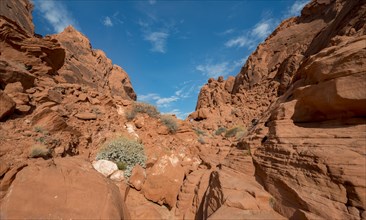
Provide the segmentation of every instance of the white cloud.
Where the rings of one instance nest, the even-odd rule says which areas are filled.
[[[150,0],[148,1],[150,5],[152,5],[156,4],[156,0]]]
[[[296,0],[288,10],[286,14],[285,13],[285,17],[289,17],[296,16],[300,15],[300,13],[303,8],[309,1],[310,0]]]
[[[253,36],[259,39],[263,39],[268,36],[271,32],[273,28],[271,22],[271,20],[264,20],[266,21],[262,21],[256,24],[254,29],[253,29],[251,33],[252,35]]]
[[[139,101],[148,101],[155,100],[160,98],[160,96],[154,93],[150,93],[146,95],[139,95],[138,97]]]
[[[276,23],[273,19],[266,19],[268,20],[263,20],[257,23],[251,30],[247,31],[240,35],[230,39],[229,40],[225,42],[225,46],[229,48],[234,47],[239,48],[244,47],[248,47],[246,48],[251,49],[269,35],[275,27]]]
[[[182,112],[178,109],[174,109],[168,112],[164,112],[163,114],[176,115],[177,117],[178,118],[183,120],[191,113],[187,112]]]
[[[212,62],[207,62],[203,64],[196,66],[196,69],[206,76],[209,77],[217,78],[219,76],[225,76],[229,74],[233,74],[233,71],[238,67],[240,67],[244,65],[248,57],[249,56],[247,56],[243,58],[232,62],[227,62],[227,61],[219,63],[212,64]]]
[[[112,27],[113,25],[113,23],[110,17],[106,16],[103,21],[103,24],[108,27]]]
[[[34,1],[36,9],[40,11],[41,12],[43,17],[51,24],[55,32],[59,33],[63,31],[66,26],[72,25],[77,28],[76,22],[70,13],[62,3],[58,1],[49,0],[47,1],[42,1],[38,0],[40,1]]]
[[[210,63],[196,66],[196,70],[200,71],[201,72],[205,75],[209,77],[213,77],[215,78],[219,76],[223,76],[228,74],[229,72],[229,63],[227,62],[223,62],[221,63],[212,64]]]
[[[175,96],[170,96],[172,97],[162,98],[157,99],[156,103],[158,107],[159,106],[165,106],[171,103],[172,102],[174,102],[178,100],[179,98]]]
[[[170,104],[171,103],[176,101],[179,100],[179,97],[175,96],[167,97],[162,97],[159,95],[155,93],[148,93],[150,94],[143,95],[139,95],[138,98],[139,101],[149,102],[154,104],[155,105],[159,107],[168,107]]]
[[[248,45],[252,43],[251,42],[247,37],[243,36],[238,36],[240,37],[233,38],[227,41],[225,44],[226,47],[243,47]]]
[[[162,53],[166,53],[166,42],[169,35],[168,32],[161,31],[159,32],[150,32],[146,33],[144,39],[150,42],[152,45],[151,51],[156,52]]]

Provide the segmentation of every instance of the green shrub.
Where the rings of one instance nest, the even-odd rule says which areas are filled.
[[[121,161],[117,162],[116,163],[116,164],[119,170],[126,170],[127,166],[127,164]]]
[[[96,160],[104,159],[115,162],[115,163],[120,164],[119,169],[125,168],[124,174],[126,178],[130,177],[133,167],[138,164],[145,168],[146,157],[144,151],[144,146],[136,141],[132,140],[122,137],[120,137],[106,143],[96,156]]]
[[[171,134],[172,133],[176,133],[176,131],[177,131],[179,127],[176,120],[173,116],[169,115],[162,115],[160,119],[163,124],[167,127]]]
[[[147,103],[139,102],[135,102],[132,107],[131,111],[126,113],[126,119],[130,121],[135,118],[138,113],[145,113],[149,115],[150,117],[157,118],[159,117],[160,113],[155,106],[151,105]]]
[[[226,131],[225,136],[227,138],[236,136],[239,132],[245,132],[245,129],[244,128],[239,126],[240,127],[235,127],[230,129]]]
[[[215,132],[214,134],[217,135],[221,135],[223,133],[227,131],[227,129],[223,127],[219,127]]]
[[[31,148],[30,153],[30,155],[28,155],[32,158],[37,158],[41,157],[45,159],[50,156],[50,152],[45,145],[35,145]]]

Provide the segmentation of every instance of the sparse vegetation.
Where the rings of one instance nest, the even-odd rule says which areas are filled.
[[[198,138],[198,142],[202,144],[205,144],[206,142],[202,136],[199,136]]]
[[[131,111],[126,113],[126,119],[130,121],[134,119],[138,113],[145,113],[149,115],[150,117],[157,118],[159,117],[160,113],[155,106],[151,105],[147,103],[140,102],[136,102],[133,106],[131,110]]]
[[[145,168],[146,156],[145,157],[144,147],[142,144],[134,140],[131,140],[123,137],[119,137],[106,143],[103,147],[99,152],[96,157],[97,160],[103,159],[112,161],[116,163],[119,168],[125,170],[124,174],[126,178],[130,177],[133,167],[138,164]]]
[[[37,158],[41,157],[45,159],[50,156],[50,152],[45,145],[35,145],[31,148],[29,157],[33,158]]]
[[[200,135],[205,136],[206,136],[206,133],[203,131],[197,128],[193,128],[193,129],[198,136],[202,136]]]
[[[225,136],[227,138],[233,137],[240,138],[245,135],[246,131],[247,130],[243,127],[239,126],[235,127],[234,127],[226,131]]]
[[[179,128],[176,120],[173,116],[169,115],[162,115],[160,119],[163,124],[167,127],[171,134],[172,133],[176,133],[176,132],[178,129]]]
[[[269,204],[273,209],[274,207],[276,200],[275,202],[275,198],[271,197],[269,200]]]
[[[35,126],[34,129],[35,132],[43,134],[47,134],[46,135],[50,133],[42,127],[40,126]]]
[[[214,134],[216,135],[220,135],[228,130],[224,127],[219,127],[215,132]]]
[[[116,164],[119,170],[126,170],[127,166],[127,164],[125,162],[121,161],[117,162],[116,163]]]

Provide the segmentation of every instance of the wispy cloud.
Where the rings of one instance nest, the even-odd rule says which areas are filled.
[[[222,75],[223,76],[228,74],[229,72],[229,63],[227,62],[220,62],[222,63],[218,63],[212,64],[212,63],[200,65],[196,66],[196,70],[200,71],[200,72],[209,77],[213,77],[215,78]]]
[[[218,33],[217,34],[217,35],[222,36],[231,34],[235,32],[235,29],[231,28],[229,29],[228,29],[222,32]]]
[[[170,111],[162,113],[165,114],[176,115],[177,117],[178,118],[183,120],[184,119],[191,113],[189,112],[182,112],[181,110],[177,109],[173,109]]]
[[[167,32],[161,31],[159,32],[149,32],[145,33],[145,35],[144,39],[150,42],[152,46],[151,51],[156,52],[162,53],[166,53],[166,42],[169,35],[169,33]]]
[[[110,17],[108,16],[106,16],[103,21],[103,24],[108,27],[112,27],[113,25],[113,23]]]
[[[239,47],[239,48],[241,47],[248,46],[254,43],[253,42],[253,41],[249,39],[245,36],[240,36],[233,38],[227,41],[225,44],[226,47]]]
[[[300,13],[303,8],[309,1],[310,0],[296,0],[288,9],[286,13],[285,12],[285,17],[289,17],[296,16],[300,15]]]
[[[274,25],[271,19],[267,20],[264,20],[256,24],[254,28],[250,34],[258,39],[264,39],[266,37],[270,34],[274,27]]]
[[[231,74],[233,74],[233,71],[238,67],[243,66],[247,58],[247,55],[246,57],[242,59],[229,62],[226,61],[218,63],[213,63],[209,61],[204,64],[199,64],[201,65],[196,66],[196,70],[197,70],[207,77],[211,77],[216,78],[219,76],[225,76]]]
[[[72,25],[77,28],[77,23],[74,19],[71,14],[67,9],[65,5],[61,2],[52,0],[45,1],[38,0],[34,1],[36,10],[39,10],[42,14],[43,17],[50,23],[53,28],[55,32],[59,33],[63,31],[66,26]]]
[[[150,5],[152,5],[156,4],[157,1],[155,0],[150,0],[148,1]]]
[[[148,93],[150,94],[142,95],[138,96],[138,100],[148,102],[153,104],[159,107],[169,107],[170,103],[177,101],[180,98],[176,96],[166,97],[162,97],[159,95],[155,93]]]
[[[254,26],[251,30],[245,31],[240,35],[232,38],[226,41],[224,45],[229,48],[235,47],[238,48],[246,47],[250,49],[254,48],[258,43],[264,40],[264,38],[268,36],[275,27],[277,23],[276,22],[275,20],[271,19],[263,19]]]

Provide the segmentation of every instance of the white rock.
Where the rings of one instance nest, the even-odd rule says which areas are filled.
[[[106,160],[97,160],[99,161],[94,161],[92,164],[95,170],[96,170],[102,174],[107,177],[111,175],[113,173],[118,170],[118,169],[117,165],[113,162]]]
[[[132,135],[136,137],[134,138],[137,139],[139,138],[139,135],[135,132],[134,125],[135,124],[130,123],[126,123],[125,125],[127,129],[127,132]]]
[[[111,180],[117,181],[119,182],[124,180],[124,171],[120,170],[118,170],[114,172],[110,177]]]

